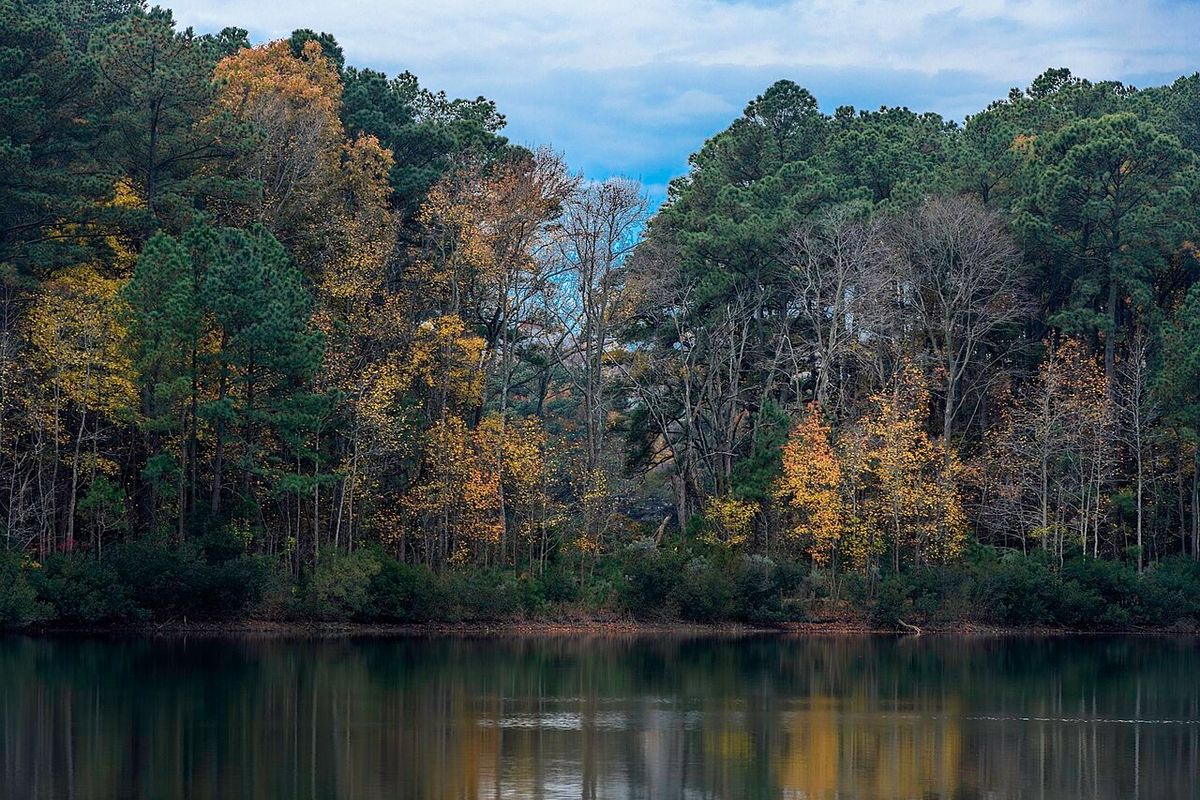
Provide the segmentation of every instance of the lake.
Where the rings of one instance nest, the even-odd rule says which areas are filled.
[[[0,798],[196,800],[251,798],[405,798],[437,800],[493,798],[1200,798],[1200,639],[1164,637],[582,636],[351,638],[52,638],[0,637]]]

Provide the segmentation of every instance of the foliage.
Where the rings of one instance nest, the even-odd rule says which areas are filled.
[[[725,548],[734,549],[746,544],[750,537],[752,524],[759,510],[756,503],[729,496],[722,497],[714,496],[707,500],[704,510],[704,531],[701,536],[704,541]]]
[[[192,542],[179,546],[167,546],[151,541],[124,544],[112,549],[110,557],[117,576],[118,586],[128,591],[134,604],[141,610],[163,620],[218,619],[247,613],[262,598],[268,583],[268,565],[263,559],[243,553],[245,548],[220,540],[225,537],[217,532],[202,542]]]
[[[53,619],[67,625],[88,625],[134,620],[144,617],[144,613],[135,605],[128,586],[122,583],[116,570],[84,556],[72,554],[55,555],[30,571],[30,581],[37,593],[38,598],[53,609]]]
[[[38,601],[37,593],[22,567],[20,557],[10,553],[0,553],[0,629],[19,628],[42,620],[50,616],[51,612],[49,607]]]
[[[655,214],[634,180],[587,181],[551,149],[510,146],[493,101],[449,98],[405,72],[393,77],[350,64],[333,34],[306,29],[253,47],[244,28],[200,36],[145,3],[0,0],[0,476],[6,579],[0,621],[88,625],[285,613],[311,619],[401,622],[488,620],[589,613],[770,624],[805,615],[868,614],[881,623],[1124,626],[1195,621],[1193,560],[1200,558],[1200,269],[1195,76],[1146,91],[1051,70],[959,124],[905,108],[824,112],[811,92],[786,79],[769,86],[695,153]]]
[[[840,462],[831,442],[831,430],[816,407],[812,407],[801,422],[797,423],[783,450],[783,473],[776,491],[794,518],[790,534],[802,543],[816,564],[827,564],[840,540],[846,520],[846,512],[843,506],[843,482]]]
[[[320,561],[312,571],[306,584],[302,584],[298,610],[304,617],[318,619],[354,619],[369,616],[375,600],[369,590],[373,584],[373,579],[383,569],[380,561],[372,551],[364,549],[348,554],[330,554]]]

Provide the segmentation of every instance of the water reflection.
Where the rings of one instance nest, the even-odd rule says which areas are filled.
[[[295,798],[943,798],[1200,798],[1200,650],[1196,641],[1147,638],[1016,639],[776,638],[280,639],[92,640],[0,638],[0,798],[164,799]]]

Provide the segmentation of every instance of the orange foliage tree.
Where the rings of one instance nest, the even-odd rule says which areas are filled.
[[[795,425],[782,453],[782,474],[776,486],[776,496],[783,501],[790,517],[789,534],[795,540],[803,544],[815,563],[822,565],[830,563],[839,545],[846,526],[846,511],[843,503],[842,466],[832,441],[832,432],[816,404],[810,406],[803,419]]]
[[[795,427],[782,452],[782,472],[774,491],[791,520],[791,535],[803,544],[816,564],[825,565],[838,556],[863,566],[890,549],[896,569],[903,559],[916,564],[949,560],[960,553],[968,530],[959,486],[964,469],[956,454],[929,436],[921,420],[928,409],[929,396],[921,373],[909,365],[901,369],[890,390],[874,395],[866,415],[834,440],[830,427],[814,405]]]

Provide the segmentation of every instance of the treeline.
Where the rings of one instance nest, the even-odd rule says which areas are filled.
[[[1147,91],[1052,70],[962,124],[899,108],[822,114],[810,93],[783,80],[700,150],[653,217],[636,182],[585,180],[552,151],[511,145],[493,102],[451,99],[416,80],[348,66],[333,36],[306,30],[254,47],[240,28],[203,36],[177,27],[168,11],[122,0],[0,0],[0,498],[6,562],[0,622],[52,617],[69,622],[261,613],[398,621],[553,613],[551,609],[767,620],[856,608],[916,616],[929,575],[957,576],[963,617],[988,616],[991,576],[1025,563],[1059,609],[1080,593],[1101,599],[1088,614],[1048,611],[1035,622],[1167,624],[1192,614],[1186,600],[1200,588],[1200,301],[1197,226],[1200,75]],[[1114,581],[1087,582],[1111,568],[1130,586],[1126,613],[1105,617]]]
[[[960,125],[900,108],[821,114],[812,95],[789,81],[777,83],[691,159],[691,173],[675,182],[628,271],[644,283],[633,317],[639,345],[630,358],[636,403],[631,412],[632,461],[668,477],[678,519],[722,540],[803,545],[814,561],[878,572],[884,559],[893,570],[954,559],[970,536],[998,547],[1052,552],[1059,565],[1074,554],[1128,561],[1139,570],[1174,555],[1200,556],[1197,449],[1200,325],[1197,236],[1198,75],[1147,91],[1075,78],[1066,70],[1052,70]]]

